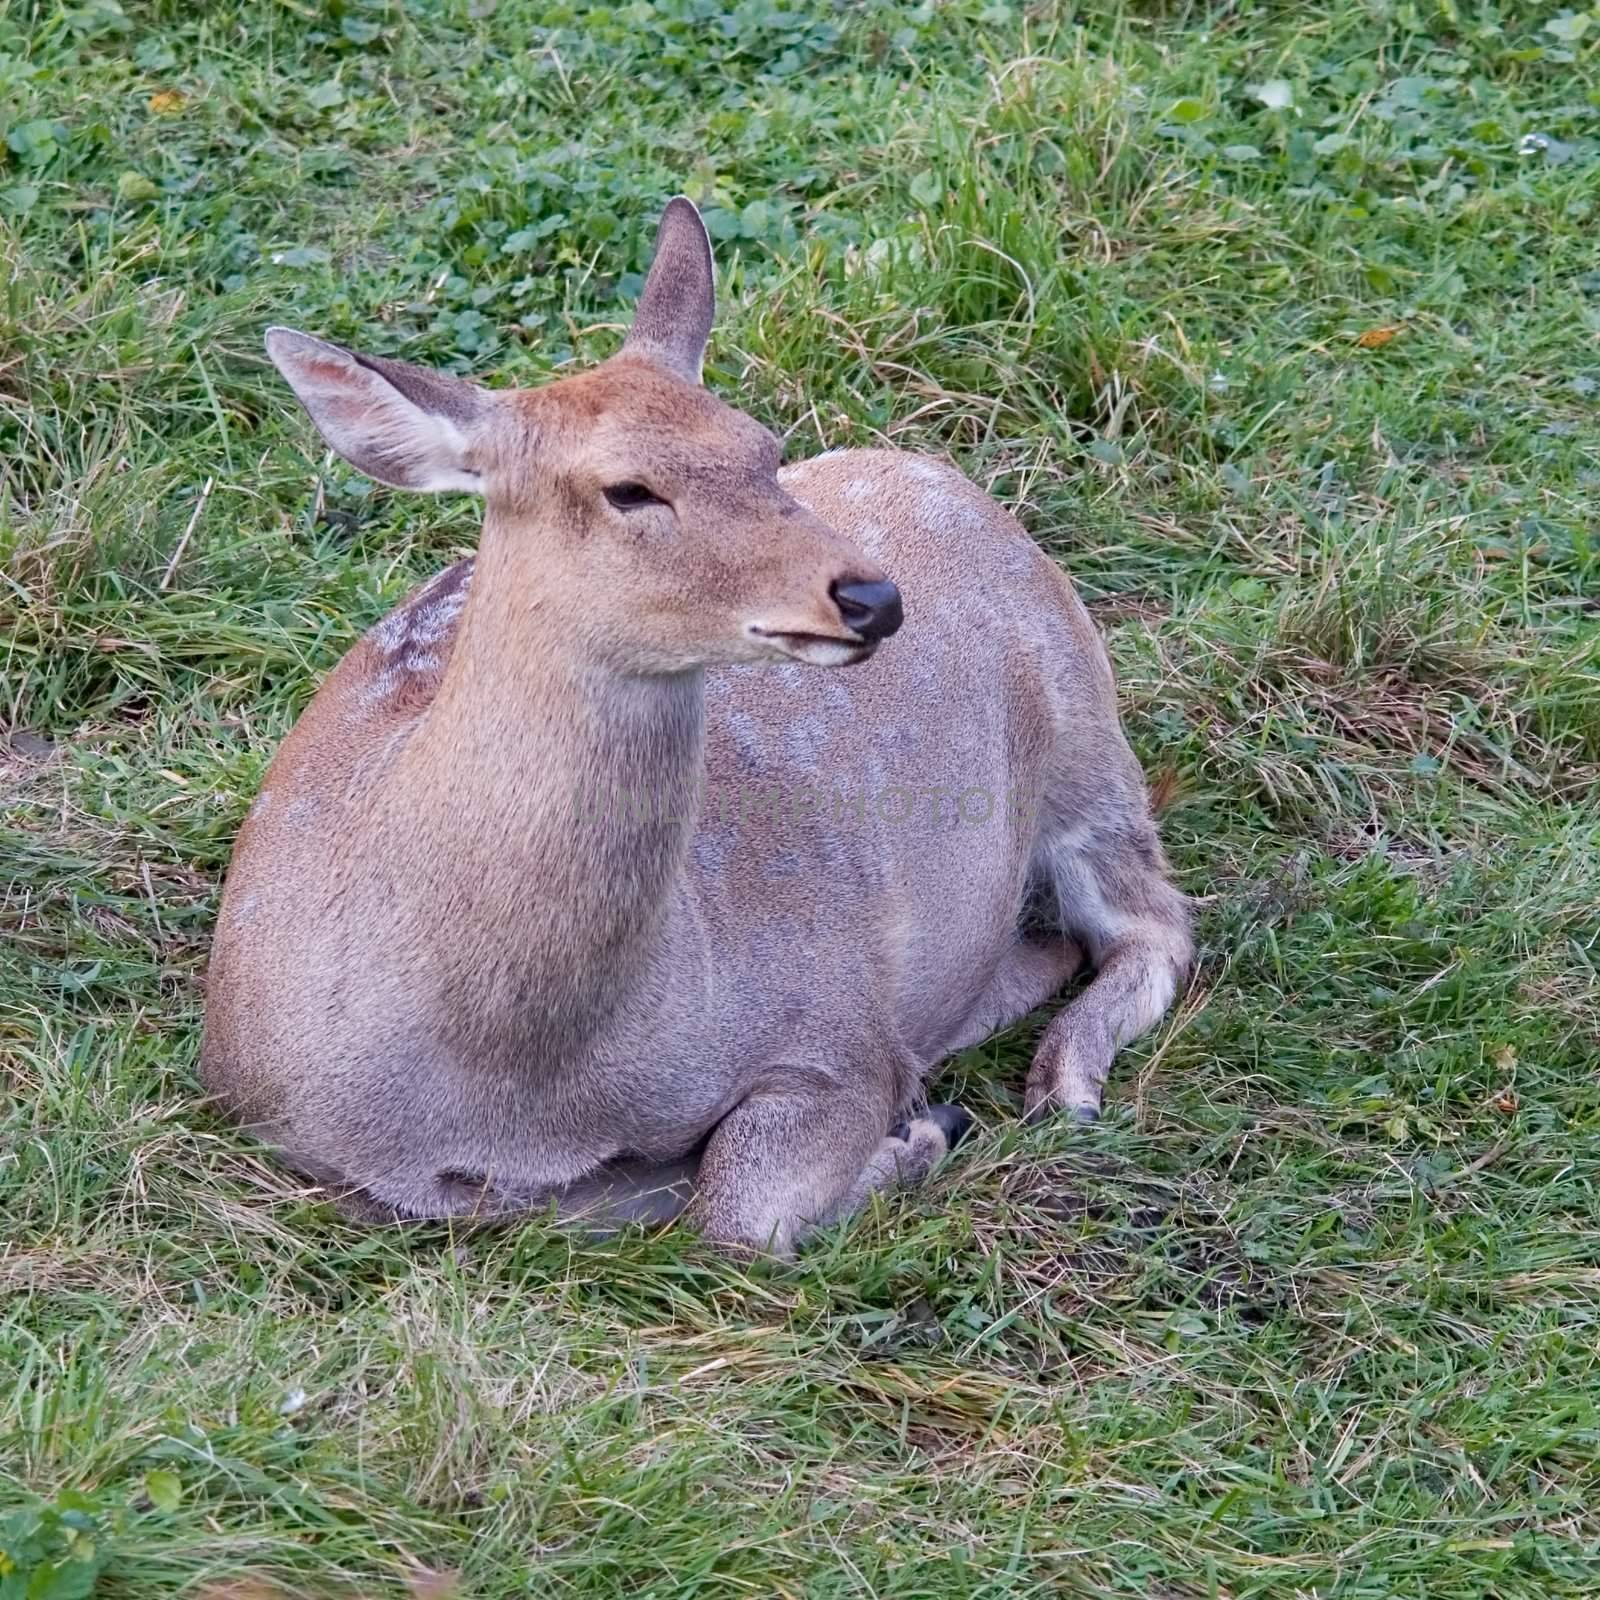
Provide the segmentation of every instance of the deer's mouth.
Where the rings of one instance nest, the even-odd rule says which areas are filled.
[[[876,650],[877,642],[801,631],[770,630],[752,626],[749,633],[776,653],[814,666],[833,667],[857,664],[868,659]]]

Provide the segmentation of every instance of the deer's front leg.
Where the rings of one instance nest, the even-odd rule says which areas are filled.
[[[780,1080],[752,1094],[725,1117],[711,1136],[701,1164],[690,1220],[712,1241],[737,1250],[789,1257],[808,1233],[854,1213],[874,1190],[919,1181],[959,1138],[970,1119],[955,1106],[935,1106],[885,1132],[894,1118],[896,1093],[891,1081],[839,1083],[819,1074],[785,1073]]]

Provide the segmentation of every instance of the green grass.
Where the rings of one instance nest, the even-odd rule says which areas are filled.
[[[663,0],[606,8],[456,0],[22,3],[0,10],[0,241],[10,273],[0,332],[0,744],[0,1528],[2,1596],[166,1596],[231,1573],[277,1572],[303,1593],[394,1592],[413,1564],[461,1570],[468,1595],[1360,1597],[1431,1600],[1592,1595],[1600,1584],[1600,1077],[1600,271],[1600,14],[1504,0],[989,5]],[[1125,1054],[1098,1128],[1016,1126],[1030,1026],[954,1062],[938,1086],[980,1112],[986,1131],[924,1191],[885,1203],[784,1271],[741,1272],[677,1233],[581,1245],[538,1223],[472,1239],[349,1229],[200,1108],[194,1071],[207,939],[233,834],[274,745],[357,632],[474,537],[472,508],[376,491],[326,456],[259,351],[269,321],[522,384],[614,349],[661,201],[682,188],[703,201],[719,245],[724,301],[708,381],[789,436],[791,451],[878,440],[951,453],[1068,565],[1110,637],[1131,735],[1170,801],[1164,831],[1201,913],[1202,972],[1166,1026]]]

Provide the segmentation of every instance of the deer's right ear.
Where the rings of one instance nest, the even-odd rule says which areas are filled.
[[[365,356],[288,328],[272,327],[266,333],[266,351],[295,392],[328,444],[361,472],[387,485],[426,491],[483,491],[476,436],[492,402],[488,392],[465,380],[388,359]]]
[[[708,234],[696,207],[684,195],[670,199],[659,224],[652,265],[639,299],[632,327],[624,342],[623,351],[644,356],[693,384],[701,382],[703,359],[715,314],[714,266]]]

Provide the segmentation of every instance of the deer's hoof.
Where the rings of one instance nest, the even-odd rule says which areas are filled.
[[[939,1127],[944,1135],[948,1148],[954,1149],[971,1130],[974,1120],[971,1114],[959,1105],[952,1103],[943,1103],[928,1107],[925,1117]]]

